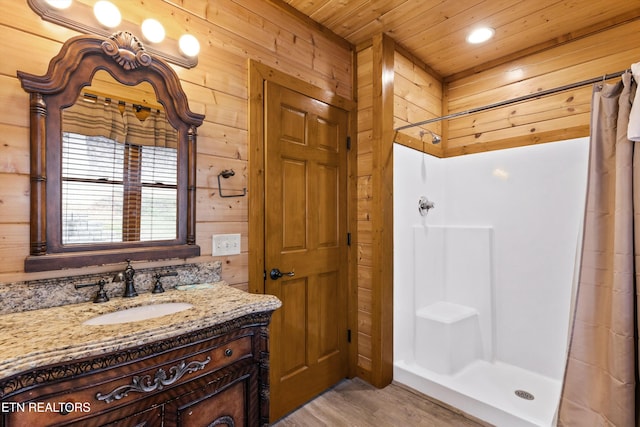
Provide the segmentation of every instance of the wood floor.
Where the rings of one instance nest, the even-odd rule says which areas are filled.
[[[356,378],[351,380],[346,380],[275,423],[272,427],[372,427],[398,426],[415,427],[484,427],[488,425],[471,420],[420,395],[394,383],[382,389],[378,389]]]

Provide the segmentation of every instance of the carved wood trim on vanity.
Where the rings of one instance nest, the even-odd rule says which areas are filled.
[[[104,355],[87,357],[62,364],[44,366],[0,380],[0,402],[38,401],[38,396],[43,399],[51,395],[59,395],[62,402],[69,398],[73,402],[82,395],[70,398],[68,393],[80,393],[90,385],[101,384],[98,393],[91,392],[97,409],[94,414],[101,425],[105,416],[114,417],[114,409],[129,417],[134,410],[139,415],[147,394],[156,401],[153,406],[163,405],[161,396],[165,388],[173,400],[182,398],[178,392],[170,389],[193,383],[192,389],[202,390],[209,397],[237,383],[238,378],[255,378],[245,383],[245,392],[250,402],[245,409],[249,420],[258,420],[261,426],[269,425],[269,367],[268,326],[272,311],[249,314],[214,326],[190,332],[167,339],[117,351]],[[107,401],[101,397],[127,385],[143,379],[149,372],[154,373],[165,370],[171,375],[177,365],[210,359],[202,368],[183,373],[171,382],[151,390],[138,390],[133,387],[125,393]],[[175,411],[165,410],[163,416],[168,426],[177,422]],[[0,426],[8,427],[12,425],[5,414],[0,414]],[[117,371],[117,375],[110,375],[107,382],[104,373]],[[84,422],[94,422],[94,418],[78,418]],[[211,361],[210,354],[225,356]],[[92,381],[91,375],[101,375],[98,380]],[[66,393],[56,389],[56,383],[58,388],[67,389]],[[160,359],[166,355],[168,360]],[[37,391],[44,388],[44,392]]]

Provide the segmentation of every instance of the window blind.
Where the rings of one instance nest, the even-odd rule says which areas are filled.
[[[126,144],[120,143],[103,136],[88,136],[70,132],[63,132],[62,181],[62,244],[125,242],[143,240],[170,240],[177,238],[177,150],[172,148]]]
[[[155,146],[141,146],[142,211],[140,229],[140,240],[146,241],[155,240],[175,239],[177,231],[177,149]]]

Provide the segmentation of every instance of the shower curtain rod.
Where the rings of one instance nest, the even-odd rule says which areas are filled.
[[[507,100],[496,103],[474,108],[467,110],[439,117],[434,118],[411,124],[402,126],[395,129],[396,132],[402,130],[431,123],[437,122],[488,110],[505,106],[520,102],[545,96],[591,84],[619,77],[629,70],[624,70],[615,73],[607,74],[603,76],[577,82],[562,86]]]

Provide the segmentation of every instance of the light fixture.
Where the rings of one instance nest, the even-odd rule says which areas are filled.
[[[488,27],[480,27],[475,29],[467,36],[466,41],[472,44],[477,44],[485,42],[493,37],[495,33],[495,29]]]
[[[46,3],[53,7],[53,8],[61,10],[66,9],[70,7],[72,3],[72,0],[46,0]]]
[[[163,41],[165,37],[165,32],[164,28],[160,22],[154,19],[149,18],[144,20],[141,25],[141,28],[144,38],[150,42],[155,43],[159,43]]]
[[[193,35],[189,34],[183,34],[178,41],[180,50],[183,54],[189,57],[193,57],[197,56],[200,50],[200,45],[197,39]]]
[[[92,6],[93,1],[53,0],[26,0],[30,7],[35,12],[44,20],[84,33],[107,38],[120,31],[128,32],[142,40],[146,41],[144,48],[149,53],[163,59],[186,68],[191,68],[197,66],[200,45],[196,38],[190,35],[183,40],[179,42],[177,38],[172,38],[167,35],[161,23],[157,20],[145,20],[142,28],[139,20],[135,23],[127,20],[113,3],[105,0],[98,1]],[[61,8],[66,5],[66,9]]]
[[[120,24],[122,19],[121,13],[116,6],[112,3],[105,0],[101,0],[96,2],[93,9],[96,19],[104,26],[108,28],[114,28]]]

